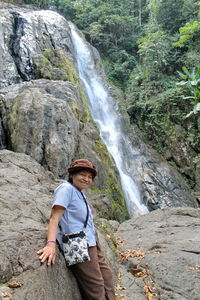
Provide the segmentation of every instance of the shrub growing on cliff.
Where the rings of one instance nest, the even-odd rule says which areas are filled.
[[[200,100],[200,67],[199,65],[196,69],[195,66],[190,72],[185,66],[183,67],[182,68],[183,72],[178,71],[178,73],[180,77],[182,80],[176,84],[179,85],[186,86],[188,89],[188,93],[191,95],[185,96],[183,96],[184,98],[189,100],[192,105],[197,105]]]

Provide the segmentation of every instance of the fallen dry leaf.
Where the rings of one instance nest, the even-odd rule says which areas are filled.
[[[147,277],[148,275],[146,271],[146,270],[139,272],[134,275],[136,277]]]
[[[14,281],[16,280],[9,282],[7,284],[8,287],[13,288],[17,288],[22,286],[24,284],[22,282],[18,281]]]
[[[12,294],[8,292],[2,292],[1,295],[2,296],[4,300],[8,300],[12,299]]]
[[[152,288],[149,286],[145,285],[144,288],[145,294],[148,300],[154,300],[154,297],[152,292],[153,292]]]
[[[116,245],[118,249],[122,247],[123,243],[123,241],[118,238],[116,238]]]
[[[121,272],[118,272],[117,275],[117,280],[120,281],[121,281]]]
[[[127,249],[129,250],[123,251],[120,253],[120,257],[122,261],[126,261],[130,258],[133,257],[138,257],[142,258],[146,255],[145,254],[139,251],[133,250]]]
[[[117,283],[115,287],[115,290],[125,290],[126,288],[121,286],[121,272],[118,272],[117,275]]]
[[[197,266],[191,267],[190,266],[189,270],[200,270],[200,266],[199,265],[195,265]]]
[[[115,287],[115,290],[126,290],[126,288],[121,286],[119,285],[121,284],[117,284]]]
[[[152,293],[153,291],[154,290],[150,287],[152,286],[146,285],[144,287],[145,291],[148,291]]]
[[[124,296],[119,294],[115,294],[117,298],[117,300],[124,300]]]
[[[148,299],[149,300],[154,300],[154,297],[152,293],[148,292],[147,291],[146,295]]]

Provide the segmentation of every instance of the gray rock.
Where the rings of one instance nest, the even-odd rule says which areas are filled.
[[[30,155],[41,164],[47,166],[49,170],[57,176],[64,176],[70,163],[73,158],[78,140],[80,124],[74,113],[70,104],[72,99],[77,99],[75,87],[68,83],[43,80],[38,81],[23,83],[13,86],[12,89],[6,88],[1,90],[2,111],[3,119],[3,125],[5,132],[9,133],[9,144],[12,150]],[[53,96],[50,92],[54,89]]]
[[[118,271],[120,275],[121,279],[119,281],[118,279],[118,284],[116,290],[116,294],[122,297],[125,297],[121,299],[128,300],[147,300],[147,298],[145,295],[143,287],[144,287],[143,281],[139,278],[133,277],[131,273],[126,271],[128,270],[126,269],[123,265],[119,267]]]
[[[0,90],[0,131],[1,135],[0,140],[1,148],[6,148],[16,152],[24,153],[32,157],[57,177],[66,178],[67,170],[73,159],[84,157],[92,161],[98,171],[98,179],[94,183],[100,189],[107,187],[108,171],[114,168],[111,161],[109,166],[105,165],[101,158],[101,154],[93,150],[101,143],[98,131],[91,119],[88,111],[84,104],[81,96],[79,87],[67,81],[57,81],[42,79],[36,80],[13,85],[12,88],[7,87]],[[110,212],[111,206],[111,201],[110,197],[106,196],[106,204],[101,212],[101,208],[103,195],[99,194],[99,200],[96,196],[94,201],[101,216],[105,216]]]
[[[13,26],[12,21],[13,17],[12,16],[9,12],[7,8],[3,8],[5,9],[1,9],[0,20],[1,25],[0,30],[0,61],[0,88],[11,84],[14,83],[20,82],[21,79],[18,73],[15,63],[11,54],[10,55],[9,47],[10,39],[13,33]]]
[[[4,5],[1,10],[0,21],[1,25],[0,34],[0,63],[0,88],[23,81],[35,79],[34,68],[34,58],[38,57],[45,49],[61,49],[68,52],[72,48],[69,31],[69,25],[65,18],[53,11],[38,10],[28,9],[23,7],[7,6]]]
[[[133,258],[137,260],[136,264],[138,268],[145,270],[147,276],[141,276],[144,285],[150,285],[153,291],[154,296],[158,295],[158,299],[169,300],[169,299],[180,300],[198,300],[200,292],[199,280],[200,264],[200,252],[199,247],[200,239],[199,235],[200,225],[200,210],[192,208],[167,208],[165,209],[157,210],[146,215],[127,221],[120,225],[117,235],[123,243],[121,248],[122,252],[133,250],[142,252],[144,256]],[[131,270],[127,263],[127,272]],[[128,289],[128,280],[124,284]],[[132,277],[138,277],[136,272]],[[129,259],[129,266],[130,266],[131,259]],[[138,296],[138,300],[143,299]]]
[[[40,165],[27,155],[19,153],[15,153],[5,150],[0,150],[0,198],[1,210],[0,261],[0,282],[4,283],[15,280],[22,283],[21,287],[10,289],[14,300],[31,299],[63,300],[68,298],[76,300],[81,299],[77,285],[72,275],[65,266],[64,259],[58,251],[57,261],[55,266],[49,268],[45,265],[40,265],[36,252],[44,246],[45,242],[47,226],[52,201],[51,182],[48,174]]]
[[[0,150],[0,202],[1,208],[0,263],[0,283],[5,285],[0,287],[0,293],[8,292],[12,294],[14,300],[20,300],[24,299],[35,300],[57,300],[71,299],[76,300],[81,299],[79,291],[75,280],[72,274],[66,267],[62,254],[58,251],[55,265],[47,268],[46,264],[41,265],[38,259],[36,252],[44,246],[46,237],[48,220],[49,219],[54,187],[60,183],[56,181],[52,178],[52,174],[48,172],[31,157],[21,153],[16,153],[6,150]],[[107,261],[113,268],[114,274],[116,279],[117,265],[116,260],[105,237],[99,231],[99,238],[102,250],[105,254]],[[6,288],[7,282],[18,281],[22,285],[12,289]]]
[[[133,151],[129,154],[134,161],[133,165],[129,166],[130,171],[133,175],[140,189],[144,204],[146,204],[150,211],[160,208],[178,206],[176,207],[182,206],[199,207],[199,204],[196,200],[194,196],[192,196],[190,188],[187,184],[183,179],[176,169],[169,165],[165,159],[149,146],[144,144],[144,143],[140,137],[140,133],[137,126],[133,125],[133,132],[128,136],[133,146]]]

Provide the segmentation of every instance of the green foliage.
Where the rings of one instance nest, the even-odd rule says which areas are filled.
[[[22,1],[26,4],[32,4],[40,8],[44,8],[45,7],[49,4],[49,0],[24,0]]]
[[[196,66],[200,65],[200,56],[199,52],[196,49],[192,48],[194,49],[189,49],[185,52],[184,53],[180,58],[179,56],[179,63],[181,66],[185,65],[188,69],[192,69],[195,65]]]
[[[198,68],[193,68],[191,72],[184,66],[185,67],[182,67],[183,72],[178,72],[179,75],[182,80],[176,84],[178,85],[187,86],[188,90],[188,91],[190,95],[184,96],[184,98],[189,100],[192,105],[196,106],[200,100],[200,66],[196,67]]]
[[[137,101],[147,101],[152,97],[174,86],[174,76],[169,76],[165,74],[158,72],[154,69],[154,65],[153,63],[147,67],[147,65],[141,64],[137,64],[135,68],[131,74],[128,82],[127,87],[126,93],[129,104],[130,103]]]
[[[149,141],[153,141],[154,145],[159,152],[163,153],[166,149],[166,136],[171,135],[173,131],[174,122],[185,126],[186,122],[184,117],[189,110],[191,110],[191,106],[187,99],[183,98],[184,91],[184,87],[180,86],[180,87],[177,86],[169,89],[154,96],[147,98],[140,98],[133,102],[134,108],[134,115],[131,117],[136,121],[143,133],[145,140]]]
[[[138,45],[139,49],[138,52],[140,55],[142,59],[142,63],[146,66],[146,69],[157,71],[167,64],[167,56],[169,51],[170,45],[168,38],[165,32],[156,28],[155,26],[148,26],[147,28],[146,35],[139,39],[138,41]]]
[[[173,44],[173,46],[182,48],[183,47],[188,46],[188,42],[189,43],[195,38],[199,38],[200,28],[200,21],[193,21],[192,23],[188,23],[183,27],[180,28],[180,36],[179,41]]]
[[[105,1],[99,0],[79,0],[75,1],[65,0],[57,0],[55,3],[57,9],[63,13],[67,18],[72,20],[83,32],[90,43],[91,42],[99,50],[104,58],[109,60],[108,77],[124,87],[135,64],[135,58],[133,54],[137,52],[137,39],[142,36],[143,28],[142,23],[146,23],[148,19],[148,15],[146,12],[146,1],[142,0],[138,1],[139,0],[134,1],[126,0],[122,1],[116,0]]]
[[[126,52],[126,50],[121,50],[113,49],[113,52],[109,54],[113,62],[112,64],[109,63],[107,67],[107,74],[108,78],[112,80],[114,79],[117,85],[120,82],[122,86],[126,83],[129,78],[131,71],[135,65],[135,58],[131,55]]]
[[[167,0],[165,1],[161,1],[161,3],[158,10],[157,19],[159,24],[161,24],[162,28],[166,31],[173,34],[177,32],[181,26],[183,26],[186,22],[195,18],[197,14],[198,2],[200,1],[194,0]]]
[[[199,116],[200,114],[200,103],[197,103],[194,107],[192,111],[186,115],[186,118],[189,118],[193,116],[198,114]]]

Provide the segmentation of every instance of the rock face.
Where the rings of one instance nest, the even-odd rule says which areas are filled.
[[[107,214],[116,218],[118,213],[120,219],[124,220],[127,214],[124,199],[115,170],[114,165],[100,138],[99,133],[91,118],[85,95],[76,70],[72,56],[73,50],[68,22],[60,15],[52,11],[36,11],[25,8],[21,8],[10,5],[3,5],[0,15],[2,24],[0,34],[2,41],[2,51],[0,55],[3,64],[1,64],[0,93],[0,148],[28,154],[56,176],[64,178],[67,173],[67,169],[73,159],[85,157],[91,160],[100,172],[95,186],[101,194],[102,190],[110,195],[110,203],[113,193],[119,196]],[[96,52],[93,48],[93,56],[98,57]]]
[[[182,178],[180,174],[176,169],[169,165],[165,159],[149,146],[145,145],[140,136],[139,130],[135,124],[132,128],[133,132],[129,134],[129,138],[133,146],[133,153],[131,154],[134,161],[134,165],[130,166],[130,170],[134,176],[140,188],[143,201],[151,211],[155,209],[160,208],[176,206],[184,206],[199,207],[199,203],[195,197],[191,195],[190,189],[186,182]]]
[[[0,150],[0,202],[1,210],[0,261],[0,300],[4,293],[10,293],[13,300],[20,300],[24,299],[35,300],[56,300],[68,299],[77,300],[81,299],[75,279],[65,265],[64,259],[59,250],[56,263],[52,268],[45,265],[40,265],[36,252],[44,246],[46,237],[47,227],[51,206],[53,188],[60,183],[51,180],[52,176],[39,165],[35,160],[24,154],[16,153],[6,150]],[[103,236],[100,234],[101,243],[108,259],[114,268],[115,261],[111,251],[108,246]],[[7,284],[14,281],[18,282],[19,288],[9,288]]]
[[[30,82],[14,85],[11,91],[10,87],[1,90],[1,97],[3,120],[2,124],[5,131],[8,136],[7,143],[14,151],[28,154],[40,163],[47,166],[49,170],[57,176],[62,176],[66,174],[66,171],[74,155],[80,132],[80,124],[78,118],[75,117],[71,104],[74,99],[79,99],[74,87],[69,83],[59,82],[44,80],[37,80],[39,81]],[[79,102],[79,107],[81,106]]]
[[[0,153],[0,179],[1,227],[1,234],[0,238],[1,242],[0,253],[0,282],[5,285],[0,287],[0,293],[5,290],[13,295],[13,299],[19,300],[26,299],[53,299],[67,299],[68,296],[71,299],[80,299],[79,292],[75,281],[73,277],[65,267],[63,256],[59,254],[57,258],[57,264],[51,268],[47,268],[45,265],[41,266],[36,253],[37,250],[43,247],[45,240],[52,198],[51,183],[48,174],[41,166],[28,156],[24,154],[14,153],[3,149]],[[14,280],[18,281],[24,285],[15,289],[7,288],[6,283]]]
[[[200,252],[199,247],[200,239],[199,235],[200,225],[200,210],[191,208],[167,208],[152,212],[147,215],[132,219],[120,225],[118,232],[118,236],[122,242],[121,250],[124,258],[129,256],[128,260],[125,259],[121,271],[123,275],[121,285],[127,287],[128,291],[120,292],[126,296],[125,299],[136,299],[141,300],[146,299],[145,292],[149,295],[154,295],[155,299],[170,300],[168,299],[181,300],[198,300],[200,292],[199,280],[200,266]]]
[[[81,157],[85,157],[91,160],[97,168],[98,172],[98,181],[96,181],[96,188],[103,190],[109,190],[109,181],[114,193],[117,188],[119,201],[117,211],[119,216],[123,219],[126,214],[125,204],[118,188],[116,177],[112,171],[111,178],[109,173],[114,167],[108,155],[101,142],[98,131],[95,127],[91,119],[88,111],[85,107],[80,94],[80,89],[70,82],[56,81],[42,79],[13,85],[12,90],[8,87],[0,90],[0,96],[2,123],[2,144],[5,148],[30,155],[32,157],[57,177],[64,178],[67,173],[67,169],[73,159]],[[111,193],[108,201],[110,202],[109,208],[103,216],[111,215],[116,209],[111,203]],[[102,154],[110,162],[109,165],[105,165],[101,158]],[[102,152],[95,151],[98,145]],[[116,184],[113,190],[113,183]]]
[[[2,24],[0,32],[1,42],[1,60],[0,69],[0,88],[14,83],[18,83],[25,80],[35,79],[35,75],[34,58],[37,58],[43,50],[59,48],[68,51],[71,46],[68,22],[64,18],[55,12],[49,11],[47,15],[46,11],[37,11],[11,6],[6,7],[3,4],[4,9],[1,10],[0,22]]]
[[[193,190],[193,193],[200,202],[200,184],[199,180],[200,176],[200,158],[199,154],[200,144],[200,117],[199,113],[186,117],[188,113],[192,108],[186,99],[181,102],[179,101],[184,92],[179,86],[175,88],[169,89],[165,92],[152,96],[147,96],[148,100],[146,100],[145,109],[140,110],[140,101],[137,96],[129,100],[134,103],[127,110],[133,124],[137,124],[146,140],[151,144],[153,148],[158,150],[171,165],[176,168],[181,175]],[[151,111],[151,113],[145,115],[145,110],[149,112]]]

